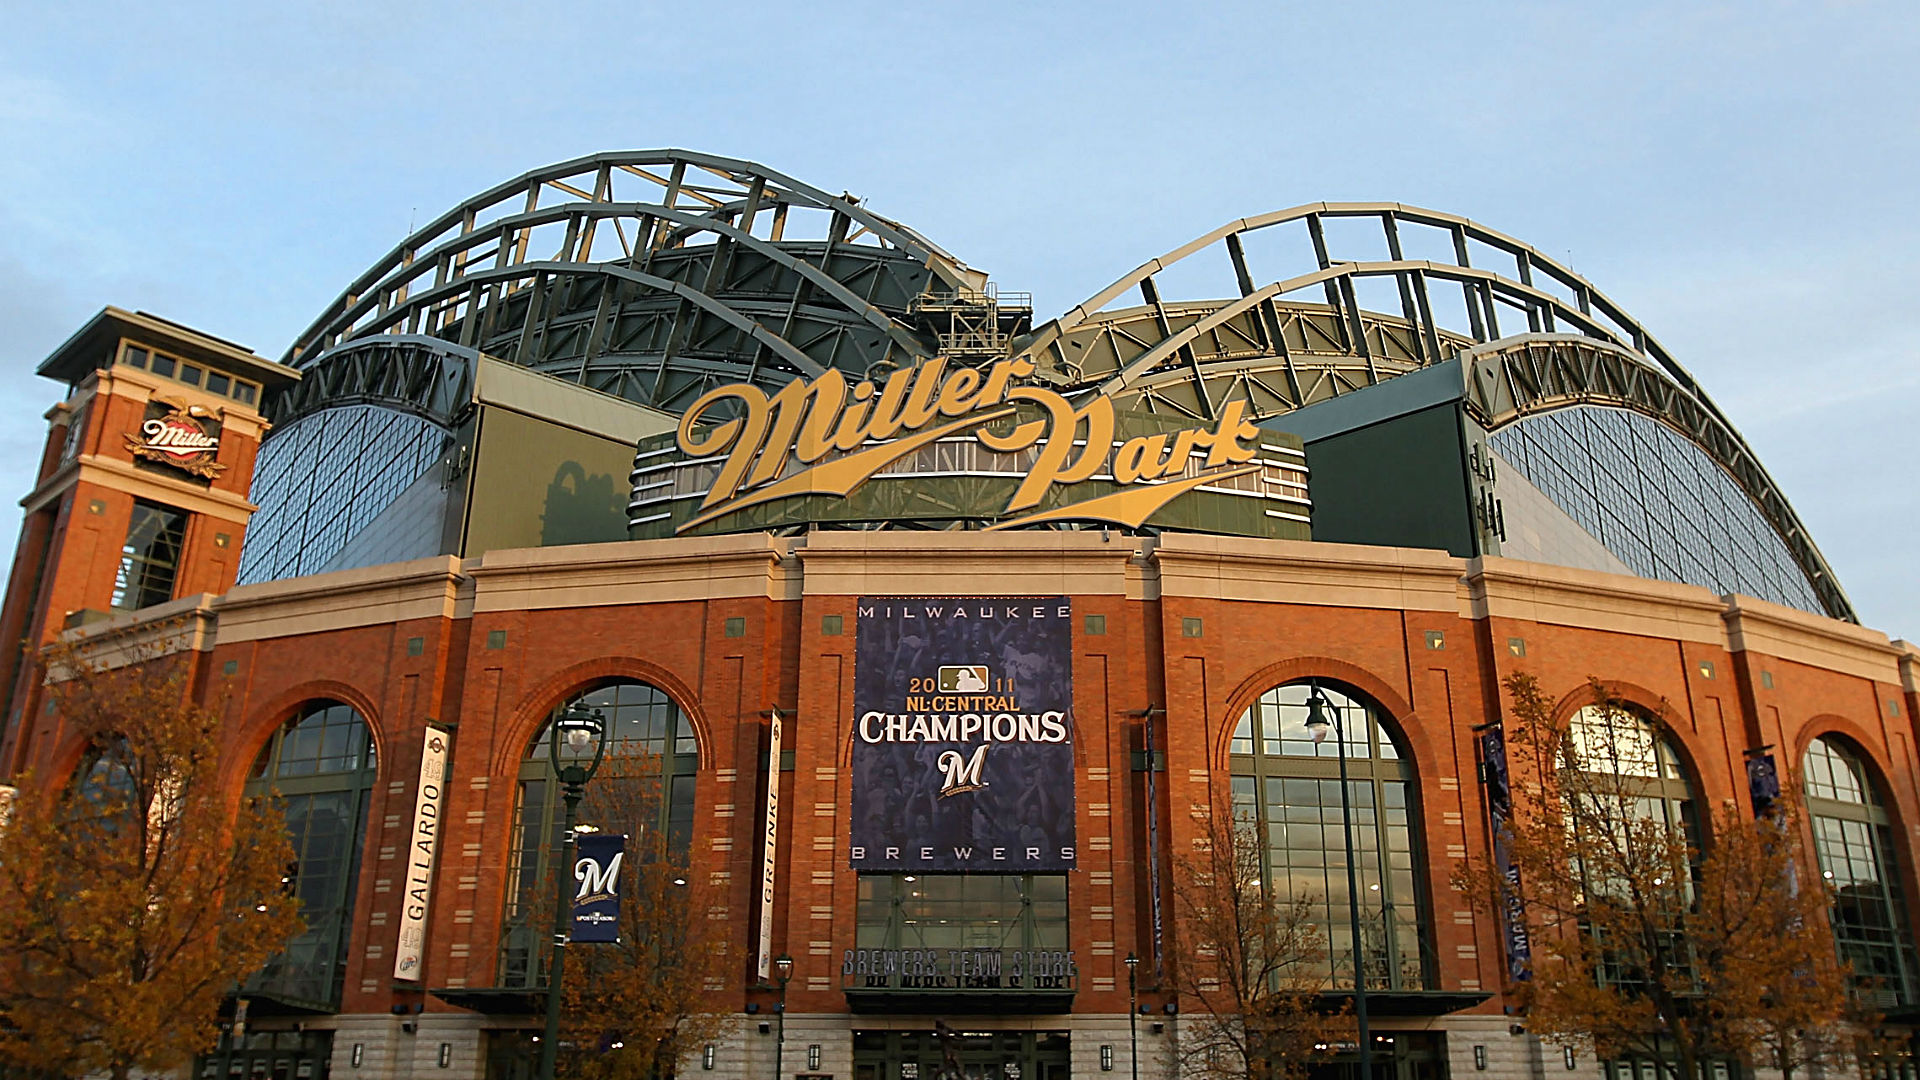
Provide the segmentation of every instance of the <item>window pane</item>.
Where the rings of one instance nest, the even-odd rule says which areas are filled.
[[[188,515],[178,510],[145,502],[135,502],[111,600],[111,606],[120,610],[134,610],[169,601],[172,597]]]

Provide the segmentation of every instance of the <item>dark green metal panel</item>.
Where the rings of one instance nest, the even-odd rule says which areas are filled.
[[[1306,444],[1313,509],[1312,540],[1443,549],[1460,558],[1477,555],[1469,504],[1458,405],[1445,404],[1414,412],[1380,423]]]

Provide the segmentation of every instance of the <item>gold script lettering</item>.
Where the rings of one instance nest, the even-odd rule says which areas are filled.
[[[1184,490],[1250,469],[1234,467],[1254,459],[1260,429],[1245,418],[1245,402],[1226,402],[1212,430],[1190,429],[1131,438],[1114,452],[1115,414],[1111,398],[1097,394],[1078,407],[1056,391],[1018,382],[1034,373],[1034,363],[1024,359],[998,360],[985,369],[961,368],[949,372],[943,359],[890,373],[881,387],[866,379],[849,388],[845,374],[832,368],[813,380],[795,379],[771,396],[749,383],[719,387],[699,397],[683,417],[675,441],[688,459],[726,456],[696,514],[678,528],[683,531],[746,507],[807,494],[847,495],[882,469],[937,440],[1015,416],[1011,403],[1030,402],[1044,414],[1001,433],[975,429],[975,437],[991,451],[1010,453],[1042,447],[1002,513],[1010,514],[1037,506],[1054,487],[1087,481],[1111,460],[1114,480],[1123,485],[1145,484],[1155,492],[1134,497],[1121,492],[1005,522],[995,528],[1043,520],[1096,519],[1136,524]],[[1205,467],[1200,475],[1158,483],[1185,473],[1192,455],[1205,450]],[[784,477],[790,457],[807,467]],[[843,456],[824,461],[832,450]]]

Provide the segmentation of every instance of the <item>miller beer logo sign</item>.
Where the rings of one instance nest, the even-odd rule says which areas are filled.
[[[129,451],[137,458],[157,462],[209,480],[219,475],[227,466],[215,460],[220,444],[216,426],[207,410],[197,406],[189,407],[173,401],[157,400],[151,404],[163,411],[144,420],[138,435],[129,433],[124,436]]]
[[[1138,527],[1173,499],[1195,488],[1259,470],[1254,461],[1261,430],[1245,418],[1245,402],[1227,402],[1211,427],[1141,435],[1114,447],[1115,411],[1111,398],[1098,394],[1077,405],[1053,390],[1020,382],[1036,370],[1030,359],[1004,359],[982,368],[948,368],[943,358],[893,372],[880,386],[868,379],[851,384],[837,368],[810,380],[797,379],[771,395],[749,383],[710,389],[687,410],[677,430],[677,446],[688,459],[717,458],[722,463],[697,511],[675,531],[683,532],[748,507],[806,495],[846,496],[884,469],[943,438],[968,433],[995,453],[1032,453],[1033,462],[992,528],[1003,529],[1061,520],[1094,520]],[[1111,478],[1121,490],[1037,511],[1050,490],[1097,477]],[[1019,417],[1018,402],[1033,405],[1040,415],[991,431],[987,426]],[[1196,458],[1204,460],[1196,474],[1189,468]]]

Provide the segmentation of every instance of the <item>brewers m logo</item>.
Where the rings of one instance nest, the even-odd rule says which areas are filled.
[[[953,749],[945,750],[937,760],[937,766],[943,774],[943,783],[937,795],[942,798],[957,794],[983,789],[988,785],[982,778],[982,772],[991,743],[984,743],[973,750],[970,758]]]
[[[139,435],[128,433],[124,435],[128,449],[136,458],[156,462],[211,481],[228,467],[216,460],[219,444],[219,423],[208,410],[167,399],[154,399],[149,406],[147,418],[142,423]]]

